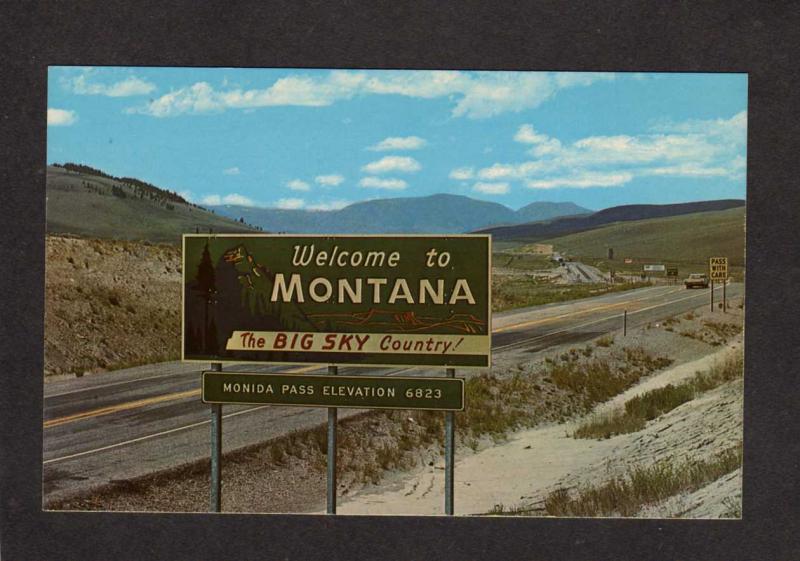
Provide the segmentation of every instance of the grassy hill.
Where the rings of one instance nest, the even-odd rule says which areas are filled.
[[[595,229],[612,223],[660,218],[706,212],[720,211],[744,206],[746,201],[735,199],[717,200],[658,205],[648,204],[623,205],[604,209],[590,214],[557,217],[549,220],[488,228],[478,231],[484,233],[491,233],[495,241],[505,240],[533,242]]]
[[[226,217],[220,216],[184,200],[178,195],[134,179],[114,178],[90,168],[78,170],[48,165],[46,179],[46,213],[48,234],[72,234],[86,237],[127,240],[141,240],[179,244],[183,233],[208,232],[210,228],[216,233],[254,232],[255,228]]]
[[[731,272],[741,276],[745,259],[745,207],[739,207],[719,211],[705,212],[662,218],[617,223],[582,232],[549,239],[543,243],[553,243],[555,250],[606,270],[613,269],[620,272],[641,272],[643,263],[659,263],[678,267],[680,276],[693,272],[703,272],[707,270],[707,259],[712,256],[728,256]],[[614,261],[607,260],[608,247],[614,248]],[[626,257],[634,261],[628,265],[624,263]]]

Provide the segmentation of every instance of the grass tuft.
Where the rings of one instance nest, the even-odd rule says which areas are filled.
[[[741,467],[742,461],[742,446],[738,445],[730,448],[709,459],[701,460],[691,460],[681,463],[670,460],[659,462],[650,466],[637,466],[629,469],[625,476],[616,477],[598,486],[588,486],[581,489],[573,497],[567,489],[559,489],[549,494],[545,499],[545,510],[547,515],[588,517],[601,516],[634,516],[644,505],[655,504],[679,493],[694,491]]]
[[[623,410],[591,418],[576,429],[572,435],[575,438],[607,439],[615,435],[636,432],[644,428],[647,422],[664,414],[693,399],[698,395],[743,375],[743,356],[738,352],[735,356],[713,366],[710,370],[697,374],[686,382],[677,385],[669,384],[634,397],[626,402]]]

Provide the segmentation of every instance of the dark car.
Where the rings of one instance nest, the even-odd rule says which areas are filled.
[[[709,288],[709,280],[706,274],[698,273],[691,273],[688,278],[684,280],[685,287],[688,289],[693,288]]]

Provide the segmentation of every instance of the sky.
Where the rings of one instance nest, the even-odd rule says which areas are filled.
[[[683,202],[727,198],[746,198],[747,74],[514,72],[122,67],[49,67],[47,163],[83,163],[113,175],[134,177],[177,192],[201,205],[230,204],[287,208],[336,209],[361,200],[451,193],[499,203],[515,209],[537,201],[572,202],[594,210],[622,204]]]

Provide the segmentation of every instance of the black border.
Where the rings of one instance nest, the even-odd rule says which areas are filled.
[[[790,560],[800,558],[800,484],[800,443],[797,416],[800,340],[795,291],[800,283],[797,217],[800,206],[798,152],[798,6],[787,2],[550,2],[356,2],[242,1],[237,3],[51,0],[47,2],[4,3],[0,9],[0,56],[3,60],[0,141],[0,264],[0,365],[0,557],[10,560],[243,559],[433,559],[716,560]],[[744,521],[589,520],[235,515],[48,513],[41,512],[41,376],[42,372],[46,67],[57,64],[200,66],[261,66],[653,71],[733,71],[749,73],[746,371]]]

